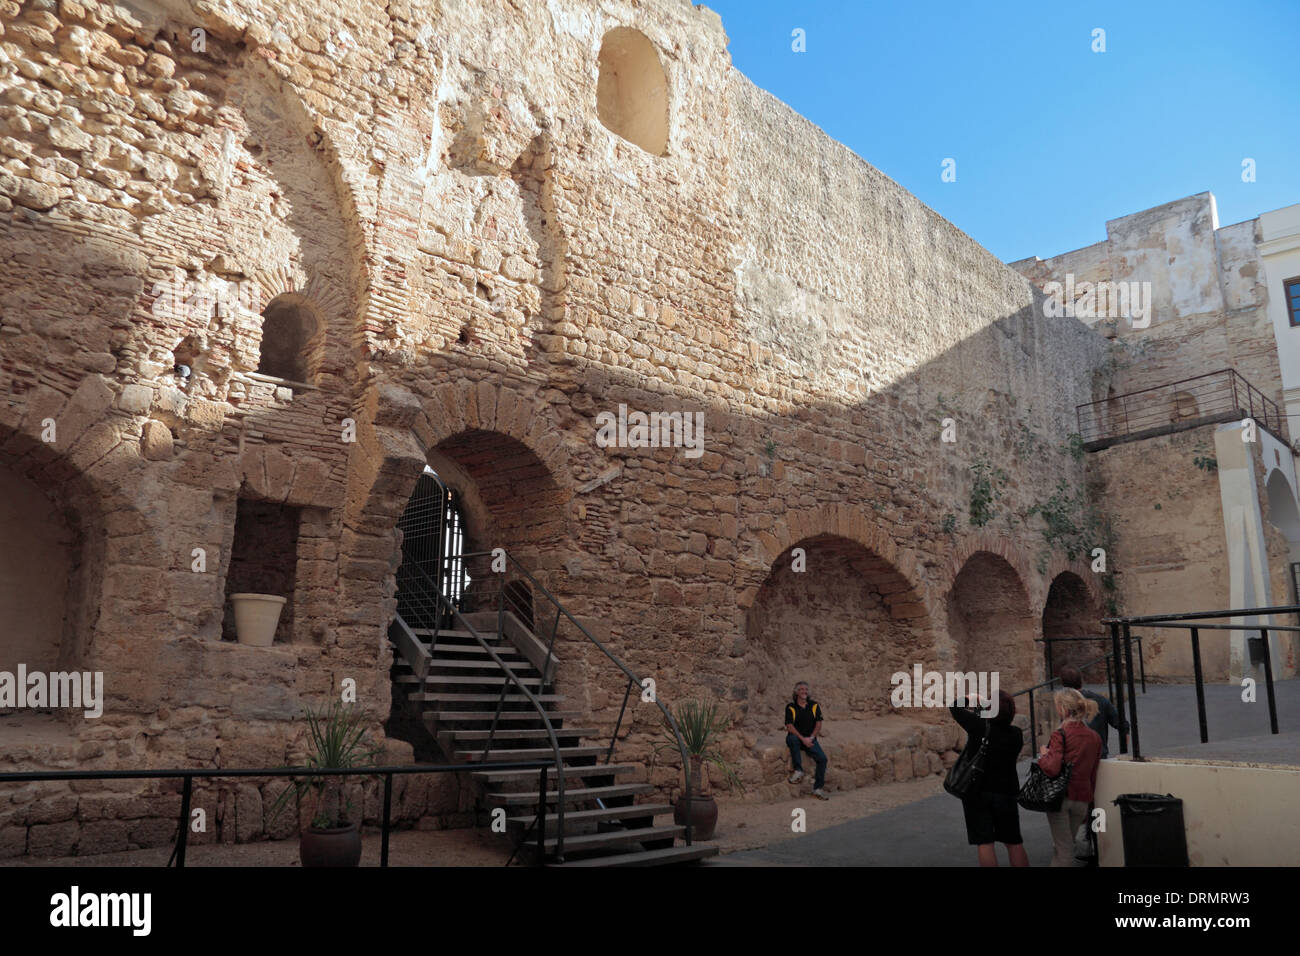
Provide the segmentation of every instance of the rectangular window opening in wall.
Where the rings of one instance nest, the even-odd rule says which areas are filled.
[[[1287,309],[1291,327],[1300,325],[1300,277],[1284,280],[1284,303]]]
[[[241,594],[266,595],[284,598],[274,632],[274,644],[287,644],[293,641],[298,542],[302,515],[302,508],[242,497],[238,501],[233,542],[225,589],[226,601],[223,622],[223,640],[235,640],[241,637],[237,631],[237,612],[231,596]],[[279,602],[245,601],[245,633],[242,638],[245,643],[256,642],[257,620]]]

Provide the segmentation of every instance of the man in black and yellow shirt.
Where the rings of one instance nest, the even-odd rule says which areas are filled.
[[[816,764],[813,794],[822,799],[829,799],[824,790],[825,774],[828,762],[818,740],[823,722],[823,715],[820,705],[809,697],[809,685],[801,680],[794,688],[793,699],[785,708],[785,727],[787,731],[786,741],[792,755],[793,771],[788,779],[790,783],[798,783],[805,775],[802,769],[802,752],[806,751],[812,754]]]

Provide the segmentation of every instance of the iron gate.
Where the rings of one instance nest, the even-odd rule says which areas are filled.
[[[465,524],[457,492],[445,484],[432,469],[425,469],[397,526],[402,530],[402,565],[397,571],[399,613],[412,627],[439,628],[444,622],[430,619],[437,604],[421,596],[422,580],[438,581],[439,589],[458,610],[466,610],[462,605],[468,580],[461,556],[465,551]],[[427,579],[411,572],[412,568],[419,569]]]

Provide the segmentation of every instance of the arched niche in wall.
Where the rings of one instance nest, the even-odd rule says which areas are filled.
[[[302,295],[290,293],[275,297],[263,311],[262,334],[257,373],[294,383],[312,384],[322,346],[321,337],[322,325]]]
[[[668,140],[668,105],[667,80],[656,49],[645,35],[631,28],[619,27],[605,33],[598,61],[597,112],[599,120],[607,129],[654,155],[666,155]]]

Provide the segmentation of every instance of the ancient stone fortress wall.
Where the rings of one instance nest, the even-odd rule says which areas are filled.
[[[795,678],[810,679],[832,718],[825,733],[840,787],[939,771],[959,741],[945,712],[890,707],[891,674],[913,668],[1000,670],[1003,688],[1028,685],[1041,674],[1040,628],[1095,618],[1104,597],[1075,540],[1044,540],[1042,510],[1085,510],[1082,464],[1065,442],[1105,353],[1105,339],[1073,319],[1046,318],[1032,286],[910,195],[734,71],[717,15],[679,0],[606,3],[0,3],[0,476],[26,508],[4,532],[52,572],[22,584],[42,613],[5,623],[2,670],[36,660],[105,674],[103,717],[24,712],[0,717],[5,767],[249,767],[301,762],[304,707],[337,697],[350,680],[378,735],[390,713],[397,522],[426,463],[461,492],[472,548],[505,547],[668,700],[717,698],[735,721],[724,748],[756,793],[781,780],[780,708]],[[15,787],[0,795],[0,853],[95,852],[168,841],[177,798],[161,788]],[[624,684],[586,642],[561,634],[559,687],[595,726],[613,729]],[[275,784],[197,787],[212,826],[195,839],[244,840],[293,831],[266,812]],[[596,416],[625,411],[702,415],[699,447],[604,447]],[[229,641],[229,593],[270,586],[287,591],[286,617],[270,649]],[[398,817],[443,825],[468,824],[474,796],[455,782],[399,784]],[[659,719],[644,705],[624,722],[619,759],[646,761],[649,780],[673,789],[680,772],[651,759]],[[387,760],[410,760],[411,744],[390,738]],[[19,586],[4,585],[4,607],[19,607]]]

